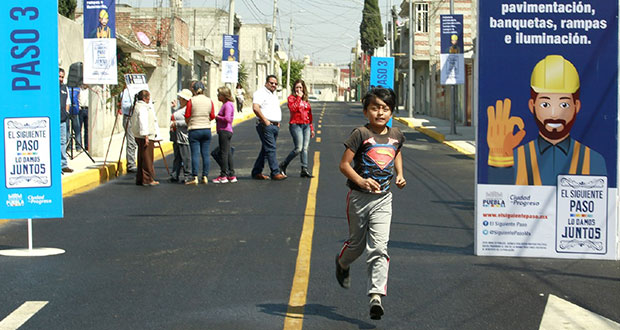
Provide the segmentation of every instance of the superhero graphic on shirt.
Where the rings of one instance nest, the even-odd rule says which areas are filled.
[[[376,134],[366,127],[361,127],[355,129],[347,141],[345,142],[345,146],[355,152],[353,168],[362,178],[371,178],[381,185],[381,193],[388,192],[393,175],[394,160],[401,147],[404,142],[404,135],[396,128],[389,128],[387,134]],[[363,191],[362,189],[349,180],[346,184],[353,189]]]

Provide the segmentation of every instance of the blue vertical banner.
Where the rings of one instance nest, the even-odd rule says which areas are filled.
[[[239,62],[239,45],[238,47],[239,39],[239,35],[233,35],[223,34],[223,48],[222,61],[234,61]]]
[[[581,1],[511,0],[482,0],[479,5],[478,68],[478,103],[476,191],[476,254],[565,258],[619,259],[620,255],[618,248],[617,188],[618,154],[618,1],[598,0]]]
[[[440,24],[441,30],[440,34],[441,46],[440,62],[441,68],[441,74],[440,76],[441,84],[446,85],[464,84],[465,76],[465,72],[463,48],[463,15],[440,15]]]
[[[60,156],[60,107],[58,69],[58,10],[56,1],[18,0],[8,0],[0,2],[2,41],[0,45],[0,74],[3,103],[0,109],[2,117],[2,142],[4,151],[1,155],[0,186],[0,217],[7,219],[42,218],[56,218],[63,217],[63,209]]]
[[[370,88],[377,87],[382,87],[387,88],[394,89],[394,80],[395,62],[393,57],[375,57],[371,57],[370,78]],[[391,117],[387,125],[387,126],[392,127],[392,119]]]
[[[84,14],[83,18],[84,22],[84,70],[83,79],[85,84],[110,84],[115,85],[118,83],[117,70],[116,47],[115,22],[115,0],[84,0]]]
[[[371,57],[370,78],[370,87],[377,87],[394,88],[394,57],[375,57]]]

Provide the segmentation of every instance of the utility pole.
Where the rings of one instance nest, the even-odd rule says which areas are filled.
[[[414,81],[412,61],[413,61],[413,41],[414,35],[413,30],[415,27],[415,25],[412,4],[412,0],[408,0],[409,12],[409,34],[408,39],[409,43],[408,66],[408,76],[409,76],[407,89],[408,93],[407,103],[408,107],[408,114],[409,118],[413,118],[413,81]]]
[[[351,58],[348,66],[349,68],[349,81],[348,98],[348,102],[352,102],[351,92],[352,86],[352,63]]]
[[[269,68],[270,72],[267,74],[275,74],[274,59],[275,46],[276,34],[276,27],[277,5],[277,0],[274,0],[273,14],[272,23],[272,32],[271,43],[270,60],[270,64]]]
[[[292,90],[290,84],[290,80],[291,60],[292,38],[293,24],[293,20],[291,15],[290,23],[289,36],[288,57],[287,55],[288,61],[287,66],[286,89],[288,93],[287,95],[288,95],[292,94]]]
[[[233,35],[234,33],[234,25],[235,5],[235,0],[230,0],[229,3],[229,14],[228,29],[228,33],[229,35]]]
[[[457,87],[456,85],[452,85],[451,89],[452,95],[452,108],[450,114],[450,134],[455,136],[456,132],[456,122],[457,100]],[[453,15],[454,13],[454,0],[450,0],[450,14]]]
[[[229,11],[228,30],[228,34],[233,36],[234,32],[234,26],[235,6],[235,2],[234,0],[230,0],[229,3]],[[232,83],[228,82],[224,85],[226,86],[230,89],[234,91]],[[237,54],[237,58],[240,58],[240,54],[238,52]],[[235,103],[237,102],[232,102]]]

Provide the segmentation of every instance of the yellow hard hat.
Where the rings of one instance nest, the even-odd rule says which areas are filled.
[[[109,15],[105,9],[102,9],[99,13],[99,18],[109,18]]]
[[[451,40],[453,41],[458,40],[458,36],[456,34],[452,34],[454,35],[451,35]]]
[[[580,87],[579,75],[573,64],[559,55],[549,55],[537,63],[532,72],[531,79],[531,88],[537,93],[575,93]]]

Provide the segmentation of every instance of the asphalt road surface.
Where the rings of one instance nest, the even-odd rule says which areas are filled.
[[[162,162],[156,163],[156,172],[162,184],[156,187],[135,186],[133,176],[126,176],[65,200],[65,219],[34,220],[34,247],[53,247],[67,250],[63,255],[31,258],[0,257],[0,320],[31,300],[48,302],[33,313],[20,329],[281,329],[330,329],[538,329],[550,293],[617,322],[620,318],[620,262],[603,261],[484,257],[474,256],[474,161],[396,122],[408,139],[402,150],[407,186],[402,191],[393,186],[394,208],[389,248],[390,264],[388,295],[383,301],[386,313],[381,321],[369,320],[364,257],[351,266],[352,286],[348,291],[339,287],[334,276],[334,258],[347,234],[345,211],[346,181],[338,169],[344,141],[353,128],[364,123],[360,104],[312,103],[319,140],[311,141],[309,157],[318,185],[311,187],[311,180],[299,177],[299,159],[293,161],[288,170],[289,178],[282,182],[250,180],[250,170],[260,147],[253,120],[237,126],[233,137],[235,167],[240,181],[235,184],[189,186],[164,182],[167,175]],[[0,228],[0,249],[27,246],[26,221],[13,221]],[[278,143],[278,157],[281,161],[293,147],[287,124],[281,128]],[[213,160],[209,177],[215,178],[220,171]],[[292,304],[291,292],[302,305]],[[303,271],[304,260],[309,261],[309,270]]]

